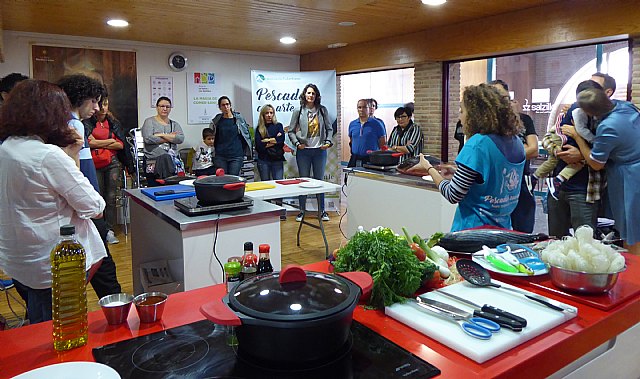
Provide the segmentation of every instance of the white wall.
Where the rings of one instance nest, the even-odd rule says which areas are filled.
[[[153,44],[139,42],[44,34],[3,31],[5,63],[0,63],[0,78],[14,71],[30,75],[30,45],[35,44],[84,48],[135,51],[137,64],[138,112],[140,127],[145,118],[155,115],[156,111],[150,105],[150,76],[173,76],[174,89],[173,100],[174,107],[170,116],[182,125],[185,135],[185,142],[182,147],[196,145],[201,139],[201,130],[207,125],[201,124],[193,125],[187,124],[186,71],[214,72],[222,94],[230,97],[236,110],[242,113],[247,120],[251,120],[251,84],[250,71],[254,69],[276,71],[299,71],[299,56],[291,55],[212,49],[196,47]],[[188,68],[181,72],[170,71],[167,58],[175,51],[183,52],[188,59]]]

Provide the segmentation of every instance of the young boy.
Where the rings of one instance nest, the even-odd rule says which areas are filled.
[[[588,116],[579,108],[572,105],[567,111],[561,113],[554,127],[550,129],[544,139],[543,144],[549,153],[547,160],[542,164],[538,168],[532,176],[535,182],[550,175],[553,171],[558,163],[556,156],[557,152],[562,151],[562,146],[567,143],[567,137],[562,133],[561,128],[562,120],[574,124],[578,133],[590,144],[593,140],[594,136],[590,129]],[[573,176],[585,166],[581,163],[568,164],[555,178],[547,177],[547,183],[551,196],[557,199],[557,194],[562,184]],[[577,87],[575,95],[588,88],[602,88],[599,84],[591,80],[581,82]],[[569,114],[564,116],[565,112]]]
[[[193,171],[196,176],[207,175],[215,175],[215,167],[213,163],[213,159],[215,155],[214,145],[215,139],[215,135],[213,130],[207,127],[203,129],[202,134],[203,140],[196,148],[193,158],[192,167]]]

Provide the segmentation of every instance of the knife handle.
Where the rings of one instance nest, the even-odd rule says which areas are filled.
[[[543,299],[530,295],[526,295],[524,296],[534,301],[538,302],[543,305],[547,307],[564,313],[565,309],[552,304],[551,303],[546,301]]]
[[[481,317],[493,321],[503,327],[510,329],[515,332],[521,332],[523,326],[515,320],[502,316],[493,313],[489,313],[481,311],[475,310],[473,314],[476,317]]]
[[[527,320],[521,317],[493,306],[487,305],[485,304],[481,309],[483,312],[488,313],[494,314],[508,318],[514,320],[519,323],[522,327],[526,327],[527,323]]]

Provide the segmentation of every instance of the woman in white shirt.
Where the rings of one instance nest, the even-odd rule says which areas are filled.
[[[50,253],[58,238],[60,226],[67,224],[75,225],[77,239],[86,249],[86,268],[91,274],[106,255],[106,250],[91,218],[101,217],[106,203],[78,168],[74,160],[83,145],[83,137],[67,125],[71,115],[70,104],[64,92],[53,84],[38,80],[25,80],[14,88],[0,111],[0,138],[3,142],[0,148],[0,268],[28,292],[27,310],[31,324],[51,319],[51,274]]]

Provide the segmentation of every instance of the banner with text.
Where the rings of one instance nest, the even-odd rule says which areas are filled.
[[[313,83],[318,87],[321,97],[321,104],[327,108],[331,122],[335,121],[337,116],[336,81],[336,71],[296,72],[281,72],[252,70],[252,110],[253,128],[257,127],[260,109],[268,103],[274,107],[277,119],[287,130],[294,110],[300,108],[300,96],[306,84]],[[328,149],[327,163],[324,175],[324,181],[340,184],[340,174],[341,168],[336,144],[333,148]],[[285,149],[285,158],[286,158],[284,174],[285,178],[299,177],[295,156],[295,148],[287,137]],[[338,209],[335,199],[338,195],[327,196],[326,209]],[[315,199],[312,195],[313,201],[308,200],[307,209],[316,209]]]
[[[188,72],[187,85],[188,106],[187,110],[188,124],[208,124],[215,115],[219,112],[217,102],[219,96],[218,92],[220,87],[216,85],[216,77],[215,73],[209,72]]]

